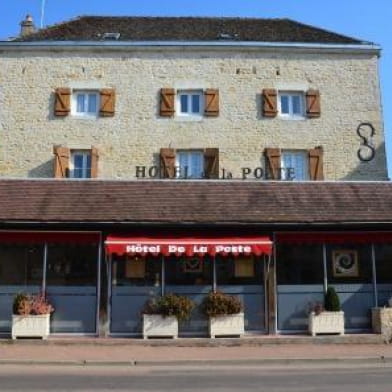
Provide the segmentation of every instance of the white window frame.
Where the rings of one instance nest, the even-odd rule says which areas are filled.
[[[177,150],[176,153],[176,178],[182,179],[203,179],[204,177],[204,154],[203,150]],[[200,155],[202,164],[202,170],[200,174],[200,178],[199,176],[192,176],[188,173],[186,177],[182,174],[184,174],[181,169],[180,162],[180,155],[183,154],[187,154],[188,156],[187,161],[188,159],[188,167],[190,166],[189,162],[191,155],[192,154],[196,154]]]
[[[99,113],[100,103],[100,94],[98,90],[73,90],[72,92],[71,105],[71,115],[75,117],[88,118],[97,118]],[[77,97],[80,95],[84,95],[84,103],[85,107],[88,107],[88,103],[89,97],[93,93],[96,97],[96,107],[94,112],[90,112],[86,111],[82,112],[77,112]]]
[[[278,91],[278,112],[280,117],[284,119],[295,120],[305,120],[305,95],[303,91]],[[289,100],[289,113],[282,113],[282,107],[281,100],[283,96],[287,96]],[[300,114],[293,113],[293,97],[300,97]]]
[[[281,150],[281,180],[304,181],[310,181],[309,164],[309,154],[307,150]],[[289,171],[286,169],[291,169],[286,167],[285,168],[285,163],[284,156],[288,154],[295,156],[300,156],[303,160],[303,168],[304,177],[299,179],[296,176],[295,167],[294,170],[294,177],[290,178],[291,177]]]
[[[80,150],[74,149],[76,150],[71,150],[70,154],[69,169],[70,178],[81,179],[86,179],[91,178],[91,161],[92,157],[91,150]],[[82,177],[75,177],[74,174],[75,167],[74,162],[75,155],[80,155],[83,157],[82,170]],[[90,166],[89,168],[87,164],[88,160],[88,157],[90,157]]]
[[[199,89],[178,89],[176,95],[176,116],[184,118],[195,118],[199,119],[203,117],[204,109],[204,94],[203,90]],[[191,97],[196,94],[199,98],[199,112],[192,112],[192,108]],[[188,107],[186,112],[181,112],[181,96],[188,96]]]

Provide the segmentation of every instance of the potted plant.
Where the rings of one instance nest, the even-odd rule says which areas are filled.
[[[244,333],[244,319],[243,306],[241,302],[237,297],[225,294],[219,291],[217,292],[210,292],[207,297],[203,300],[202,309],[205,315],[209,317],[209,334],[211,338],[215,338],[217,336],[230,336],[235,335],[242,336]]]
[[[22,293],[18,293],[14,299],[13,305],[12,326],[12,339],[16,339],[18,337],[40,337],[45,340],[48,336],[50,331],[50,315],[54,310],[53,306],[49,303],[44,294],[29,295]]]
[[[344,313],[341,309],[340,301],[338,295],[333,287],[328,287],[327,291],[324,298],[324,307],[321,303],[316,305],[309,315],[309,331],[313,337],[317,334],[328,333],[336,333],[344,336]]]
[[[178,325],[179,321],[184,321],[189,318],[194,307],[194,302],[187,297],[174,294],[169,294],[159,297],[150,299],[146,304],[143,310],[143,338],[146,339],[149,337],[167,337],[178,338]]]

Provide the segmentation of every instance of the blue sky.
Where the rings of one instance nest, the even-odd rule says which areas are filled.
[[[217,16],[268,17],[277,18],[286,17],[351,36],[374,42],[382,46],[383,51],[380,63],[380,68],[389,172],[392,178],[392,4],[392,0],[290,0],[199,0],[195,1],[173,0],[146,0],[142,1],[134,0],[46,0],[45,19],[45,24],[54,24],[81,15],[131,15],[172,16]],[[0,0],[0,37],[4,38],[17,35],[19,31],[19,23],[27,13],[32,14],[38,26],[41,10],[41,0]]]

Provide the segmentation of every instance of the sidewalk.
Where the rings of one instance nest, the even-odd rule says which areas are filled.
[[[7,340],[0,340],[0,365],[9,364],[55,364],[132,365],[178,365],[195,363],[204,364],[222,364],[227,363],[260,364],[306,362],[333,362],[340,361],[392,363],[392,345],[369,343],[361,344],[343,343],[330,343],[326,342],[319,344],[316,339],[310,339],[308,343],[304,343],[300,340],[296,343],[268,343],[253,344],[255,339],[232,339],[233,346],[225,344],[229,339],[216,339],[215,346],[191,345],[187,341],[195,343],[204,339],[189,339],[144,341],[139,339],[107,339],[81,338],[63,339],[53,338],[47,341],[29,340],[21,340],[14,342]]]

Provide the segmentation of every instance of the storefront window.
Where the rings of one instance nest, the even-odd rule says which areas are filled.
[[[382,284],[392,284],[392,245],[375,245],[376,261],[377,283]],[[392,292],[391,295],[392,297]]]
[[[97,244],[48,244],[47,272],[47,286],[95,286],[97,281]]]
[[[197,256],[191,257],[178,257],[172,256],[165,259],[165,270],[166,284],[171,285],[212,285],[212,260],[209,256],[201,257]]]
[[[346,284],[365,283],[372,283],[372,264],[371,249],[370,245],[346,244],[340,245],[331,245],[327,246],[327,268],[328,284],[338,284],[342,283]]]
[[[0,244],[0,285],[6,286],[15,285],[25,286],[32,285],[36,285],[41,286],[43,277],[43,245],[13,244]]]
[[[323,256],[322,245],[307,245],[303,244],[299,245],[293,244],[283,244],[277,246],[276,256],[277,274],[277,281],[278,285],[290,285],[313,284],[323,284]]]
[[[259,285],[263,284],[263,262],[262,258],[251,256],[241,256],[235,257],[229,256],[231,257],[216,257],[216,267],[217,285]]]
[[[113,257],[112,264],[112,282],[113,286],[154,286],[159,287],[161,284],[161,262],[160,258],[125,255],[120,257],[119,256]]]

